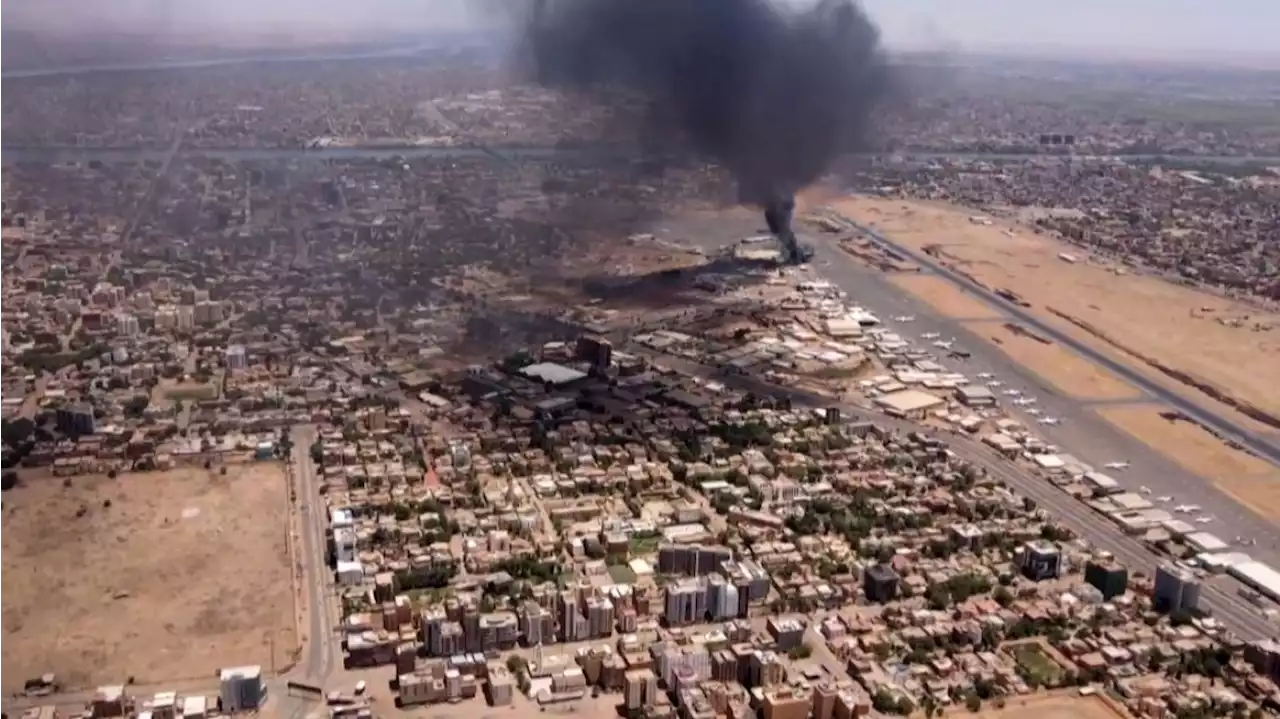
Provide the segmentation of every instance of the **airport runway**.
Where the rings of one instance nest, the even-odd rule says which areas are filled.
[[[920,335],[934,332],[947,339],[956,338],[955,346],[972,353],[965,361],[939,357],[939,363],[972,377],[980,373],[991,373],[1004,384],[996,392],[1012,387],[1037,398],[1036,407],[1045,414],[1064,420],[1059,426],[1042,425],[1000,396],[1002,408],[1046,440],[1060,447],[1062,453],[1070,454],[1117,479],[1127,490],[1137,492],[1144,486],[1151,490],[1148,499],[1171,513],[1176,505],[1195,504],[1203,509],[1194,515],[1175,515],[1189,521],[1195,516],[1211,516],[1215,521],[1197,527],[1230,542],[1237,536],[1257,541],[1257,545],[1238,548],[1256,558],[1280,567],[1280,532],[1273,523],[1247,509],[1205,479],[1186,470],[1162,454],[1114,426],[1095,413],[1090,402],[1062,395],[1051,385],[1006,356],[988,340],[973,335],[981,323],[967,328],[958,320],[941,317],[932,308],[890,283],[882,273],[865,265],[821,238],[811,238],[815,247],[814,272],[847,291],[850,303],[863,305],[890,327],[927,350],[931,347]],[[1127,461],[1131,466],[1123,470],[1106,470],[1105,463]],[[914,315],[911,323],[896,323],[893,317]],[[1152,398],[1135,395],[1135,402],[1156,402]],[[1168,503],[1155,501],[1162,496],[1174,497]],[[999,313],[1005,308],[992,306]]]
[[[907,257],[959,288],[970,292],[1025,326],[1031,328],[1097,365],[1103,367],[1156,398],[1228,437],[1235,439],[1259,456],[1280,467],[1280,443],[1263,436],[1239,425],[1229,418],[1205,409],[1168,390],[1126,365],[1098,352],[1088,345],[1044,323],[1023,308],[1002,298],[961,274],[950,270],[927,255],[902,246],[875,230],[845,217],[846,221],[855,226],[881,246]]]

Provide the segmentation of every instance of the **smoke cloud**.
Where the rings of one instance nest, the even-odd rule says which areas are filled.
[[[604,90],[625,89],[648,100],[640,145],[685,148],[726,168],[736,180],[741,202],[765,207],[771,228],[785,241],[793,194],[823,176],[838,155],[866,148],[873,111],[893,85],[876,28],[852,0],[826,0],[806,8],[784,7],[763,0],[541,0],[529,18],[527,33],[533,78],[542,85],[592,95],[607,103],[613,97]]]

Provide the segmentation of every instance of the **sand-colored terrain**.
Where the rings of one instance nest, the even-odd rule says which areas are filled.
[[[983,319],[998,318],[1000,314],[997,308],[983,299],[963,291],[939,276],[926,274],[896,274],[889,277],[891,283],[925,302],[941,316],[954,319]]]
[[[1041,695],[1007,698],[1004,708],[996,708],[991,706],[995,702],[987,702],[983,709],[976,714],[971,714],[961,706],[951,710],[955,715],[972,716],[982,719],[1018,719],[1032,713],[1039,719],[1120,719],[1129,716],[1122,708],[1099,696],[1084,697],[1063,692],[1059,692],[1049,696]]]
[[[903,244],[918,250],[937,244],[944,261],[990,287],[1011,289],[1033,305],[1031,311],[1096,347],[1107,347],[1107,342],[1047,311],[1050,307],[1084,322],[1130,350],[1159,361],[1213,387],[1237,401],[1247,403],[1280,417],[1280,315],[1263,313],[1245,305],[1153,277],[1116,274],[1112,266],[1088,261],[1089,252],[997,219],[990,226],[969,221],[975,211],[946,205],[896,199],[853,197],[829,203],[842,214],[875,227]],[[1128,363],[1200,403],[1222,412],[1224,404],[1167,376],[1130,355],[1116,350]],[[1242,320],[1242,327],[1229,327],[1217,319]],[[1058,257],[1066,251],[1078,259],[1072,264]],[[1256,325],[1275,327],[1269,331],[1253,331]]]
[[[25,679],[53,671],[69,689],[134,680],[141,684],[212,675],[219,667],[259,663],[265,670],[286,665],[297,649],[293,588],[286,541],[288,501],[283,470],[277,463],[232,464],[225,475],[200,469],[72,478],[68,487],[58,478],[32,479],[5,495],[3,515],[3,687],[6,692],[21,688]]]
[[[1137,388],[1099,366],[1056,344],[1045,344],[1031,337],[1016,333],[1000,322],[969,322],[964,325],[973,333],[990,341],[1009,358],[1032,372],[1068,397],[1091,401],[1139,398],[1141,394]]]
[[[1117,406],[1100,409],[1098,413],[1106,420],[1167,456],[1188,470],[1213,482],[1218,489],[1261,516],[1274,522],[1280,522],[1280,468],[1240,450],[1233,449],[1204,428],[1189,422],[1167,420],[1160,416],[1161,407],[1145,406]]]

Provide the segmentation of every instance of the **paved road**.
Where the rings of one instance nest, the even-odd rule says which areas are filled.
[[[333,669],[334,636],[329,595],[330,574],[325,558],[327,518],[324,514],[315,477],[315,467],[310,454],[310,447],[316,437],[314,427],[300,426],[293,429],[293,469],[297,490],[297,503],[306,509],[300,510],[301,543],[300,549],[309,618],[307,652],[301,668],[307,679],[322,682]]]
[[[1225,436],[1232,438],[1273,464],[1280,466],[1280,443],[1243,427],[1229,418],[1201,407],[1166,389],[1130,367],[1096,350],[1089,345],[1043,322],[1029,311],[997,295],[976,282],[946,267],[925,254],[900,245],[876,230],[844,217],[882,247],[905,256],[959,288],[979,297],[1021,323],[1097,365],[1102,366],[1145,392],[1149,396],[1164,402]]]
[[[310,454],[310,448],[316,437],[315,427],[301,424],[292,429],[293,453],[289,471],[293,476],[299,510],[300,541],[298,549],[309,620],[305,652],[299,664],[284,678],[322,686],[335,667],[337,650],[334,622],[334,608],[329,596],[329,587],[332,576],[326,561],[326,533],[328,521],[318,489],[315,466]],[[304,719],[316,704],[303,698],[288,696],[283,681],[278,681],[273,689],[285,704],[279,714],[290,719]]]

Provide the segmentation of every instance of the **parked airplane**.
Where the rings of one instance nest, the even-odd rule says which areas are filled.
[[[933,340],[938,338],[941,334],[934,332],[926,332],[921,335],[922,338],[926,340]]]
[[[1195,512],[1200,510],[1200,505],[1188,504],[1186,505],[1180,505],[1175,507],[1175,511],[1181,513],[1190,513]]]
[[[1040,416],[1042,412],[1038,409],[1033,408],[1026,410],[1026,413],[1031,416],[1036,417]]]
[[[1118,470],[1127,469],[1131,464],[1127,461],[1116,461],[1105,464],[1104,467],[1108,469],[1116,469]]]
[[[1016,397],[1021,395],[1021,390],[1015,389],[1008,389],[1003,392],[1004,396]]]
[[[946,341],[938,340],[933,342],[932,345],[941,349],[951,349],[953,342],[951,341]]]
[[[987,386],[993,388],[997,388],[1003,386],[1003,382],[996,380],[986,382]]]
[[[995,376],[991,373],[984,372],[976,375],[976,379],[987,380],[991,379]]]
[[[898,322],[908,323],[915,320],[915,315],[904,315],[900,316],[894,317],[894,320]]]
[[[1144,485],[1139,488],[1141,493],[1148,495],[1152,493],[1152,489]]]
[[[1162,496],[1156,497],[1156,501],[1164,503],[1167,502],[1172,501],[1173,497],[1166,495]]]
[[[1025,404],[1032,405],[1037,403],[1037,398],[1033,397],[1024,397],[1023,400]]]
[[[1048,425],[1058,425],[1061,423],[1060,419],[1053,417],[1044,417],[1039,420],[1040,423]]]
[[[1208,524],[1213,522],[1216,520],[1211,516],[1203,516],[1195,518],[1194,522],[1201,524]]]

